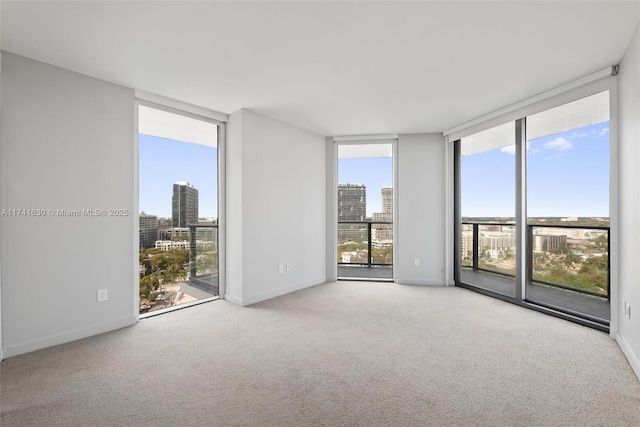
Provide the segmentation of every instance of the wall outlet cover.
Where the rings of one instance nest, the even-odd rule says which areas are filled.
[[[101,289],[97,291],[97,300],[98,302],[102,302],[107,301],[108,297],[107,289]]]

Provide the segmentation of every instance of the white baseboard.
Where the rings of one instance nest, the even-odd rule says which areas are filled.
[[[635,355],[625,338],[618,334],[616,334],[615,340],[619,345],[633,370],[639,380],[640,378],[640,360],[637,355]]]
[[[7,358],[54,346],[89,337],[133,325],[137,321],[134,315],[131,317],[72,331],[35,340],[24,343],[16,344],[2,348],[2,357]]]
[[[444,281],[440,280],[409,280],[399,279],[398,284],[408,285],[429,286],[444,286],[448,285]]]
[[[245,298],[239,299],[232,296],[229,300],[226,295],[225,297],[228,301],[241,306],[247,306],[273,298],[280,296],[326,282],[324,278],[320,279],[312,280],[273,290]]]
[[[225,294],[223,299],[235,305],[243,306],[242,305],[242,299],[228,294]]]

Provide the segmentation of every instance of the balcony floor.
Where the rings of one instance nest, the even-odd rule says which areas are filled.
[[[563,310],[584,314],[604,320],[610,321],[610,307],[609,302],[605,299],[591,296],[548,286],[536,284],[532,284],[527,287],[526,300],[533,303],[538,303]],[[515,298],[515,279],[506,276],[480,271],[475,271],[468,269],[462,269],[461,279],[463,283],[504,295]]]
[[[182,282],[181,287],[181,291],[186,294],[189,295],[198,300],[203,299],[210,298],[218,295],[218,285],[210,285],[206,286],[202,283],[195,281],[188,281]]]
[[[393,281],[393,270],[392,266],[370,266],[372,267],[355,265],[338,265],[338,279],[361,279],[374,280]]]

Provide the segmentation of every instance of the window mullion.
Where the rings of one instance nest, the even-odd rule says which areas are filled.
[[[516,197],[516,208],[515,212],[516,232],[516,299],[521,301],[525,299],[525,289],[527,277],[526,268],[528,260],[527,241],[526,235],[527,227],[526,194],[526,117],[516,120],[515,125],[516,169],[515,167]]]

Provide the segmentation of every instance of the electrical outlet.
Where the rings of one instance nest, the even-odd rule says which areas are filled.
[[[283,273],[284,271],[284,265],[282,264],[280,264],[278,268],[279,272],[279,273]]]
[[[97,302],[102,302],[107,301],[108,298],[107,289],[101,289],[97,291]]]
[[[292,268],[291,264],[286,264],[286,271],[289,272],[293,269]]]
[[[623,304],[624,314],[626,318],[630,319],[630,310],[631,310],[630,306],[627,302],[627,301],[623,299]]]
[[[414,265],[415,267],[419,267],[420,265],[420,259],[416,259],[418,258],[414,259]]]

